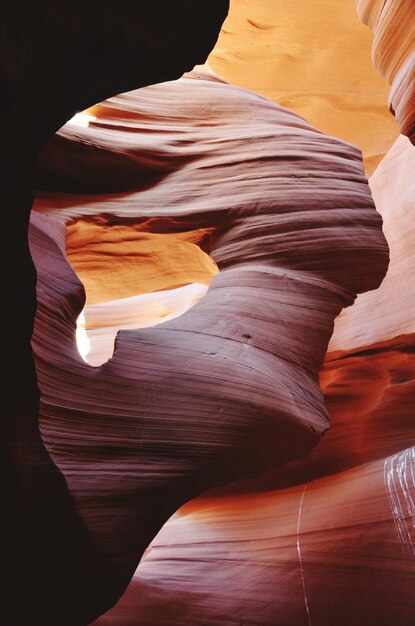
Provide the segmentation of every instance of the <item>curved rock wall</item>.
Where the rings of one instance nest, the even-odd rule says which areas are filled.
[[[355,623],[412,626],[415,616],[412,588],[415,575],[415,534],[414,530],[415,464],[413,405],[415,386],[414,336],[412,326],[413,295],[411,287],[412,251],[411,220],[414,204],[410,183],[415,150],[406,137],[400,137],[371,180],[372,192],[384,219],[385,232],[390,243],[390,264],[387,276],[378,290],[358,296],[356,303],[339,316],[320,378],[332,424],[311,456],[249,481],[239,481],[188,503],[171,518],[147,550],[125,595],[112,610],[93,623],[97,625],[155,626],[168,618],[171,624],[189,625],[250,624],[259,626],[281,624],[299,625],[309,624],[350,626]]]
[[[75,504],[95,551],[89,555],[83,583],[85,605],[92,610],[115,601],[149,542],[169,516],[190,497],[207,488],[268,469],[309,454],[329,423],[317,378],[338,312],[353,302],[356,292],[377,287],[386,270],[389,255],[356,148],[318,132],[300,117],[259,96],[205,74],[191,73],[179,80],[150,87],[109,100],[93,110],[97,119],[86,128],[65,127],[44,153],[40,164],[51,182],[54,178],[52,154],[59,154],[56,182],[64,180],[65,192],[39,193],[33,216],[31,244],[38,271],[39,306],[33,343],[42,395],[42,434],[49,452],[66,479]],[[180,317],[156,328],[119,332],[113,357],[101,367],[92,368],[82,362],[74,347],[75,321],[85,300],[82,287],[65,259],[64,223],[75,219],[78,237],[103,226],[111,243],[110,221],[122,228],[133,223],[140,229],[162,236],[209,235],[204,245],[219,268],[204,299]],[[136,190],[117,188],[116,192],[91,194],[94,179],[87,183],[88,194],[75,193],[78,180],[73,154],[97,153],[101,163],[129,160],[140,173],[142,141],[151,145],[155,184],[144,187],[139,175]],[[108,189],[119,183],[115,165],[114,182],[106,175]],[[64,144],[70,146],[66,168]],[[168,156],[169,172],[163,168]],[[363,262],[367,272],[358,271]]]
[[[127,2],[117,9],[107,0],[75,6],[43,0],[25,8],[6,2],[2,35],[2,185],[6,238],[4,292],[16,306],[5,338],[2,449],[4,465],[2,556],[5,576],[1,613],[7,625],[83,626],[116,603],[145,553],[125,596],[96,625],[227,624],[413,625],[414,513],[413,389],[414,385],[410,219],[413,206],[411,187],[414,147],[400,137],[371,180],[372,191],[383,217],[392,252],[389,274],[379,290],[362,296],[338,318],[330,351],[321,370],[335,316],[361,292],[376,288],[387,268],[387,249],[362,171],[359,150],[311,128],[303,119],[271,102],[204,73],[192,72],[178,81],[120,95],[90,109],[86,127],[65,126],[42,153],[37,172],[38,200],[31,221],[31,247],[38,271],[38,309],[33,342],[41,393],[42,440],[37,429],[37,387],[29,344],[35,308],[35,277],[26,242],[34,157],[47,137],[76,111],[116,92],[170,78],[206,57],[227,7],[221,0],[194,9],[192,3]],[[264,0],[254,4],[235,0],[209,64],[223,77],[268,96],[304,115],[321,129],[361,145],[370,172],[394,140],[396,129],[384,105],[385,85],[368,64],[369,33],[355,18],[352,1],[310,2],[306,19],[303,4]],[[358,2],[361,17],[375,29],[374,59],[392,85],[391,106],[403,130],[413,141],[413,8],[410,1]],[[65,256],[65,251],[87,286],[89,305],[84,313],[102,339],[95,356],[101,367],[86,366],[75,349],[76,320],[85,303],[85,291]],[[112,347],[116,329],[145,323],[144,298],[153,306],[160,294],[175,309],[158,328],[121,331]],[[215,485],[208,494],[185,505],[146,548],[167,519],[190,498]],[[136,246],[141,246],[141,258],[159,266],[144,274]],[[328,409],[333,425],[310,457],[310,452],[328,427]],[[101,259],[119,258],[111,269]],[[29,562],[36,575],[23,577]],[[195,305],[177,320],[173,315]]]
[[[254,626],[285,624],[296,626],[309,624],[349,626],[356,623],[384,626],[398,622],[408,626],[414,623],[415,609],[411,590],[415,579],[414,556],[412,544],[414,537],[412,503],[415,487],[410,476],[415,464],[414,449],[399,455],[289,489],[195,502],[172,518],[151,545],[125,595],[117,606],[93,625],[151,626],[167,622],[173,626],[236,625],[243,623]],[[395,517],[393,507],[401,507]]]
[[[383,218],[383,229],[390,247],[390,263],[387,274],[380,288],[376,292],[360,295],[354,306],[336,320],[336,331],[330,343],[330,351],[347,350],[357,350],[362,347],[391,341],[402,335],[411,336],[415,330],[415,324],[412,311],[415,298],[415,290],[413,270],[415,250],[412,226],[415,215],[415,204],[414,200],[415,184],[412,174],[415,167],[415,149],[406,137],[400,136],[369,181],[376,206]]]
[[[158,1],[130,0],[118,4],[108,0],[85,2],[60,0],[17,3],[6,0],[2,4],[2,26],[0,30],[0,119],[2,139],[0,149],[1,208],[4,219],[2,246],[3,288],[12,309],[2,341],[2,357],[5,365],[2,371],[1,480],[3,514],[0,519],[0,531],[3,577],[1,604],[3,621],[11,626],[40,623],[46,626],[84,623],[91,607],[80,608],[73,599],[81,592],[77,586],[84,574],[88,551],[94,551],[77,512],[64,479],[45,449],[38,428],[39,393],[30,342],[36,308],[36,276],[27,241],[29,217],[33,199],[33,173],[36,155],[51,135],[78,111],[118,92],[177,77],[197,63],[203,62],[214,43],[228,8],[227,0],[214,0],[196,10],[190,0],[179,0],[173,4]],[[33,568],[29,577],[28,564]],[[78,612],[76,623],[72,615]]]

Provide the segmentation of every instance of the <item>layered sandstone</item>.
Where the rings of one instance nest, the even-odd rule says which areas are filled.
[[[415,451],[411,449],[393,457],[288,489],[196,501],[176,514],[161,531],[144,557],[124,597],[114,609],[95,622],[93,626],[153,626],[168,622],[171,626],[237,625],[274,626],[279,623],[297,626],[309,624],[349,626],[353,624],[388,626],[397,622],[405,626],[413,624],[415,615],[412,588],[415,579],[413,542],[415,535],[413,527],[415,486],[412,477],[415,466]]]
[[[38,314],[33,342],[42,394],[42,434],[50,454],[66,479],[82,522],[96,549],[87,554],[86,580],[79,604],[91,612],[115,601],[152,537],[179,506],[201,490],[308,455],[329,424],[318,377],[337,313],[353,302],[356,292],[376,288],[385,272],[388,260],[387,248],[363,172],[358,149],[318,132],[300,117],[259,96],[202,73],[191,73],[180,79],[113,98],[94,108],[95,121],[83,128],[66,126],[41,157],[39,176],[65,191],[40,192],[33,217],[31,244],[38,271]],[[84,304],[84,291],[65,257],[65,221],[70,225],[67,249],[75,268],[97,274],[101,254],[117,255],[118,232],[140,249],[149,232],[156,242],[176,240],[192,247],[197,242],[211,257],[204,269],[219,267],[204,298],[183,315],[156,328],[120,331],[112,359],[96,369],[83,363],[75,348],[75,322]],[[201,253],[182,256],[176,272],[165,273],[161,283],[150,274],[144,288],[149,296],[159,289],[194,283]],[[89,193],[80,193],[76,154],[112,166],[106,170],[106,193],[92,193],[95,177],[94,167],[89,182],[84,170],[82,183]],[[117,163],[138,168],[137,189],[131,189],[131,180],[119,186]],[[126,254],[130,262],[122,266],[124,284],[133,290],[137,261]],[[144,164],[153,170],[152,184],[146,184],[141,173],[143,142],[152,150]],[[127,294],[113,291],[108,274],[93,297],[102,303],[106,282],[110,299]],[[76,242],[89,241],[94,233],[94,246],[76,246]],[[155,245],[154,259],[161,258]],[[106,315],[112,320],[112,304]]]
[[[13,4],[6,9],[1,80],[5,166],[1,171],[7,238],[5,293],[16,306],[5,340],[5,464],[3,564],[6,576],[2,613],[8,625],[83,626],[114,604],[126,587],[143,552],[142,562],[120,603],[95,623],[122,626],[173,624],[318,624],[413,625],[414,500],[413,405],[414,378],[410,226],[414,148],[401,137],[370,182],[391,246],[391,268],[381,289],[362,296],[338,318],[329,353],[319,375],[336,316],[359,292],[375,288],[386,271],[387,250],[362,171],[359,150],[317,131],[291,112],[221,80],[196,71],[177,81],[118,96],[91,109],[85,127],[66,126],[54,137],[40,158],[36,181],[40,190],[31,224],[31,247],[38,271],[38,309],[33,344],[42,396],[42,440],[37,429],[37,390],[29,343],[35,307],[35,277],[25,242],[34,158],[45,139],[76,111],[114,93],[173,77],[205,57],[226,10],[226,2],[212,2],[193,14],[191,3],[126,3],[121,10],[105,0],[96,5],[69,7],[44,1],[22,13]],[[385,85],[369,64],[370,32],[357,22],[352,1],[311,2],[306,19],[302,4],[265,0],[254,4],[235,0],[209,64],[222,76],[299,112],[320,129],[361,146],[370,172],[394,140],[397,131],[385,108]],[[404,132],[413,139],[412,5],[396,2],[360,2],[363,17],[374,26],[376,62],[392,84],[391,104]],[[81,360],[76,348],[76,321],[82,310],[90,337],[96,340],[89,356],[93,369]],[[148,550],[144,551],[168,517],[192,496],[233,479],[240,479],[186,505],[170,520]],[[333,425],[310,457],[310,452],[328,426],[328,409]],[[24,579],[28,562],[37,572]],[[266,469],[261,478],[242,479]]]
[[[363,347],[391,341],[403,335],[409,337],[415,333],[415,324],[413,316],[413,305],[415,298],[415,282],[413,272],[415,257],[415,243],[413,238],[412,227],[415,217],[415,183],[412,173],[415,167],[415,148],[406,137],[400,136],[370,180],[370,185],[376,205],[383,218],[383,229],[390,247],[390,265],[386,276],[380,288],[372,293],[359,296],[354,306],[336,320],[336,331],[330,343],[330,351],[357,350]]]
[[[238,624],[272,625],[335,624],[345,626],[356,623],[386,626],[395,623],[412,626],[415,616],[412,589],[415,573],[414,529],[415,467],[413,404],[415,382],[414,338],[411,313],[414,299],[411,280],[413,250],[410,225],[414,204],[410,183],[415,150],[406,137],[399,138],[370,181],[373,195],[384,221],[384,230],[390,244],[390,267],[380,289],[361,296],[337,318],[336,327],[320,377],[332,425],[311,456],[253,480],[234,483],[185,505],[164,527],[145,554],[125,595],[111,611],[96,621],[96,625],[154,626],[168,618],[171,625]]]

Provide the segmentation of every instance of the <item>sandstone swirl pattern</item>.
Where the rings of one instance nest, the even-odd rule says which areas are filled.
[[[42,396],[42,434],[51,455],[66,479],[92,546],[86,571],[85,603],[94,606],[104,594],[108,606],[114,602],[132,575],[142,552],[168,517],[185,501],[208,487],[253,474],[308,454],[329,424],[318,377],[337,314],[353,301],[357,292],[377,288],[387,268],[387,248],[356,148],[316,131],[296,115],[256,95],[204,74],[191,73],[181,79],[115,97],[94,109],[97,120],[85,129],[66,126],[42,155],[39,177],[55,191],[39,194],[32,219],[31,246],[38,272],[38,311],[33,344]],[[75,321],[84,304],[84,290],[65,258],[65,221],[110,227],[113,222],[156,234],[202,233],[200,243],[219,266],[205,298],[182,316],[153,329],[120,331],[112,359],[97,369],[84,364],[74,349]],[[86,156],[91,160],[90,173],[76,164]],[[120,183],[117,168],[129,173]]]
[[[391,258],[388,274],[378,290],[359,296],[355,304],[339,315],[320,377],[332,426],[310,457],[250,481],[239,482],[200,498],[183,507],[164,527],[144,557],[124,597],[114,609],[97,621],[96,625],[154,626],[170,615],[170,624],[190,625],[248,624],[258,626],[281,624],[300,626],[306,624],[350,626],[355,624],[385,626],[412,626],[415,620],[415,608],[412,591],[415,578],[415,463],[413,403],[415,387],[413,262],[415,254],[412,225],[415,217],[414,188],[415,147],[403,136],[398,139],[369,181],[376,205],[382,215]],[[398,11],[383,34],[385,58],[399,60],[405,41],[402,28],[412,8],[407,6],[406,17]],[[411,138],[410,80],[406,96],[394,108],[404,131]],[[364,3],[378,22],[381,9],[389,16],[404,3]],[[411,20],[406,31],[411,35]]]
[[[320,377],[332,425],[310,457],[250,481],[240,481],[187,503],[164,527],[142,559],[128,590],[115,608],[96,622],[96,626],[154,626],[169,617],[169,624],[194,626],[244,623],[259,626],[315,624],[319,625],[412,626],[415,618],[413,587],[415,580],[415,432],[413,416],[415,385],[413,261],[415,250],[411,227],[415,216],[413,177],[415,150],[407,138],[401,136],[370,181],[375,202],[383,217],[385,233],[390,245],[390,268],[379,290],[360,295],[353,306],[344,310],[338,319]]]

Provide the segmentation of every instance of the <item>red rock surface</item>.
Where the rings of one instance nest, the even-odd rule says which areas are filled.
[[[213,276],[218,273],[218,268],[212,259],[199,247],[207,244],[213,228],[192,230],[183,232],[159,233],[145,232],[145,224],[125,223],[113,217],[95,217],[90,221],[80,220],[68,225],[66,240],[66,251],[70,262],[75,269],[86,290],[86,305],[77,324],[77,341],[81,354],[90,365],[98,366],[104,363],[112,356],[116,334],[121,329],[132,329],[148,327],[174,318],[183,313],[203,297]]]
[[[370,180],[370,185],[377,208],[383,219],[383,229],[390,247],[390,263],[387,274],[380,288],[374,292],[359,296],[354,306],[340,315],[336,322],[336,331],[330,342],[330,351],[347,350],[357,350],[362,347],[390,341],[402,335],[411,336],[415,330],[413,307],[415,300],[415,283],[413,273],[415,254],[415,244],[412,231],[412,225],[415,218],[415,182],[412,174],[415,167],[415,149],[406,137],[400,136]]]
[[[332,425],[310,457],[253,480],[234,483],[185,505],[164,527],[145,554],[128,589],[117,605],[93,624],[99,625],[154,626],[169,617],[169,624],[194,626],[244,623],[259,626],[318,624],[413,625],[415,614],[412,590],[415,576],[415,533],[414,529],[415,465],[413,402],[415,387],[414,337],[412,327],[413,294],[411,285],[412,243],[410,225],[414,204],[410,183],[415,149],[406,138],[400,137],[371,180],[371,188],[384,222],[391,258],[388,274],[378,290],[362,296],[338,318],[331,346],[338,348],[327,355],[320,377]]]
[[[305,120],[261,97],[204,74],[192,73],[177,81],[150,87],[114,98],[93,109],[97,119],[87,128],[65,127],[41,157],[42,178],[66,190],[39,194],[32,220],[31,246],[38,272],[38,313],[33,343],[42,395],[42,434],[50,454],[67,481],[78,512],[97,550],[86,563],[95,582],[92,592],[113,603],[152,537],[179,506],[203,489],[278,466],[288,460],[308,455],[329,423],[317,377],[338,312],[354,300],[356,292],[377,287],[389,262],[387,249],[364,175],[359,150],[311,128]],[[111,223],[123,229],[132,224],[133,240],[142,231],[185,240],[196,232],[210,235],[199,240],[220,268],[203,300],[183,315],[156,328],[119,332],[113,358],[96,369],[84,364],[75,350],[75,321],[83,306],[83,288],[66,260],[64,222],[74,223],[78,239],[104,228],[103,239],[116,252]],[[76,192],[79,182],[76,155],[89,152],[114,168],[114,181],[106,171],[107,192],[92,195],[93,184],[81,170],[88,194]],[[149,187],[139,177],[137,190],[117,188],[117,161],[139,167],[144,143],[150,147],[154,181]],[[82,250],[79,257],[96,269],[101,246]],[[154,625],[173,620],[162,599]],[[195,257],[187,260],[180,272],[183,281],[185,265],[192,283]],[[177,278],[172,272],[163,284],[177,287]],[[232,607],[225,603],[221,610],[222,621]],[[161,285],[149,278],[146,291]],[[215,619],[208,610],[200,623]],[[197,623],[178,614],[179,623]],[[153,593],[152,589],[139,601],[145,604]],[[76,267],[76,244],[70,256]]]
[[[229,13],[216,44],[208,59],[209,66],[220,76],[231,83],[257,92],[305,117],[316,128],[357,146],[362,150],[367,176],[371,174],[395,140],[399,131],[397,125],[387,109],[389,87],[386,82],[373,66],[371,59],[372,33],[358,19],[355,0],[290,0],[232,0]]]
[[[37,170],[38,200],[31,221],[31,247],[38,271],[38,309],[33,344],[41,389],[41,438],[37,426],[38,393],[29,342],[35,310],[35,277],[26,242],[34,158],[49,135],[75,112],[119,91],[174,77],[207,54],[227,7],[222,0],[194,8],[187,0],[173,4],[130,2],[116,9],[108,0],[76,6],[42,0],[24,11],[6,0],[0,72],[4,167],[0,168],[5,225],[4,292],[15,306],[5,338],[2,449],[4,472],[2,531],[2,618],[8,626],[84,626],[116,603],[145,553],[124,597],[96,622],[97,626],[235,625],[414,626],[412,594],[415,570],[413,409],[414,377],[411,264],[412,173],[415,148],[400,137],[370,182],[391,248],[390,270],[382,287],[361,297],[338,318],[329,353],[323,362],[336,314],[360,292],[377,287],[387,267],[387,249],[355,148],[312,129],[304,120],[260,97],[195,71],[176,81],[117,96],[89,110],[90,127],[65,126],[42,153]],[[298,108],[362,146],[370,169],[376,165],[396,132],[383,105],[384,86],[366,71],[369,31],[350,18],[352,2],[310,3],[312,18],[303,19],[303,5],[266,0],[256,4],[254,14],[244,0],[236,0],[211,61],[234,60],[227,69],[254,89],[256,81]],[[413,141],[413,55],[412,4],[407,1],[358,1],[363,17],[375,29],[375,62],[392,84],[391,103],[403,130]],[[87,366],[76,351],[76,320],[85,303],[85,294],[74,267],[87,287],[86,323],[97,340]],[[247,71],[247,57],[264,67],[287,68],[287,73]],[[242,55],[227,46],[234,35],[245,47]],[[278,14],[284,19],[284,37],[275,38]],[[310,454],[328,424],[328,411],[333,425]],[[173,517],[147,549],[149,543],[172,513]],[[164,321],[158,328],[134,328]],[[346,25],[341,37],[335,20]],[[209,493],[187,502],[211,486]]]
[[[134,626],[159,624],[167,614],[171,624],[250,624],[254,625],[350,624],[413,625],[415,617],[412,589],[415,575],[414,527],[415,467],[413,404],[415,385],[414,337],[412,314],[414,299],[411,276],[413,251],[411,224],[415,206],[411,184],[415,150],[406,137],[400,137],[369,182],[384,223],[384,231],[390,245],[390,266],[380,289],[360,296],[352,307],[345,309],[337,320],[320,378],[332,426],[310,457],[253,480],[235,483],[185,505],[164,527],[145,554],[128,589],[116,607],[96,622],[97,626],[117,625]]]
[[[289,489],[196,502],[193,507],[185,507],[171,519],[151,545],[124,597],[117,606],[93,625],[153,626],[167,622],[172,625],[212,626],[242,624],[261,626],[319,624],[346,626],[358,624],[386,626],[397,623],[409,626],[414,623],[415,611],[412,590],[415,578],[413,538],[414,453],[413,449],[399,455]]]
[[[70,264],[74,267],[86,290],[86,305],[93,305],[109,300],[115,300],[152,292],[178,288],[193,282],[208,285],[214,275],[218,273],[218,267],[199,246],[208,240],[213,229],[209,228],[175,233],[161,233],[145,232],[145,225],[134,223],[117,223],[117,219],[101,217],[88,221],[79,220],[68,225],[66,239],[66,253]]]

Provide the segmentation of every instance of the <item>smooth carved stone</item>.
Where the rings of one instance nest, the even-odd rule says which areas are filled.
[[[38,310],[33,344],[42,396],[42,435],[53,459],[65,477],[77,509],[95,550],[89,554],[81,586],[90,615],[114,603],[132,575],[143,551],[169,516],[184,502],[205,488],[276,466],[308,454],[329,424],[317,377],[338,312],[354,300],[356,292],[377,287],[388,263],[387,247],[363,172],[359,151],[310,127],[303,119],[265,99],[197,72],[174,82],[157,85],[111,99],[94,109],[98,119],[88,128],[65,127],[61,134],[73,157],[65,163],[65,149],[57,166],[60,181],[64,173],[66,191],[78,179],[75,155],[88,149],[92,160],[97,153],[101,163],[135,162],[145,143],[151,151],[151,167],[164,173],[149,187],[138,177],[138,189],[104,194],[89,194],[40,193],[32,218],[31,247],[38,273]],[[119,332],[114,357],[97,369],[84,364],[75,349],[75,321],[85,302],[82,286],[65,258],[65,222],[80,218],[103,223],[103,214],[124,223],[142,224],[147,231],[166,234],[211,229],[209,252],[219,269],[204,299],[179,318],[152,329]],[[117,184],[117,174],[107,170],[107,188]],[[53,181],[53,163],[47,176]],[[169,162],[168,174],[161,163]]]
[[[375,66],[386,78],[391,86],[389,105],[399,124],[402,133],[408,136],[413,144],[415,140],[415,3],[411,0],[356,0],[359,16],[374,32],[374,37],[372,57]]]
[[[413,313],[415,294],[415,283],[413,272],[415,257],[415,244],[413,236],[413,225],[415,217],[415,181],[413,175],[415,164],[415,148],[406,137],[400,136],[370,180],[370,185],[377,208],[382,215],[384,232],[390,247],[390,263],[387,274],[380,288],[376,292],[360,295],[353,306],[339,316],[335,324],[335,332],[330,342],[329,350],[332,352],[357,350],[386,342],[390,342],[401,335],[413,335],[415,331],[415,323]]]
[[[212,229],[200,229],[178,233],[157,233],[145,232],[145,224],[135,223],[119,223],[118,219],[101,217],[91,221],[79,220],[67,227],[66,248],[68,259],[76,271],[86,290],[86,305],[77,325],[77,340],[81,353],[90,365],[101,365],[111,357],[114,349],[114,341],[118,330],[149,327],[179,316],[204,297],[213,276],[219,272],[216,263],[200,248],[207,245]]]
[[[392,456],[411,446],[415,438],[415,427],[413,417],[413,399],[415,391],[415,335],[406,335],[389,342],[370,347],[362,346],[360,351],[343,352],[336,357],[332,352],[327,355],[319,377],[330,419],[330,428],[309,457],[289,463],[282,468],[267,472],[258,477],[236,481],[209,492],[206,497],[227,497],[234,495],[272,491],[298,485],[371,462]],[[197,507],[203,509],[204,504],[202,498]]]
[[[179,288],[153,292],[121,299],[113,300],[94,305],[86,306],[77,322],[77,342],[78,348],[85,361],[94,366],[102,365],[111,357],[114,351],[114,344],[118,330],[145,328],[164,323],[181,315],[193,306],[206,295],[208,287],[200,283],[191,283]]]
[[[313,626],[349,626],[353,624],[387,626],[398,623],[403,626],[412,626],[415,619],[413,588],[415,581],[414,543],[415,449],[411,448],[389,458],[289,489],[246,495],[196,500],[188,504],[166,524],[145,555],[127,591],[116,607],[94,623],[94,626],[156,626],[166,623],[172,626],[237,626],[244,624],[255,626]]]
[[[332,426],[310,459],[290,466],[268,479],[267,484],[275,486],[301,482],[401,452],[413,443],[415,435],[413,423],[413,401],[415,385],[415,330],[413,316],[415,289],[413,271],[415,251],[412,234],[412,227],[415,211],[413,173],[415,165],[415,148],[406,137],[400,136],[370,180],[370,184],[376,205],[383,218],[383,228],[390,247],[390,262],[387,274],[379,289],[371,293],[359,295],[353,306],[342,312],[335,322],[335,328],[320,377]]]
[[[153,292],[176,289],[194,282],[209,286],[211,279],[219,272],[216,264],[198,245],[209,239],[212,229],[201,229],[179,233],[157,233],[145,232],[145,225],[133,223],[117,223],[116,219],[111,220],[103,218],[90,221],[79,221],[68,225],[66,240],[66,253],[69,261],[84,285],[86,292],[86,305],[91,306],[110,300],[116,300]]]
[[[251,481],[235,483],[185,505],[166,525],[148,549],[123,599],[94,625],[153,626],[168,618],[171,625],[218,624],[239,624],[242,616],[246,623],[259,625],[350,624],[389,626],[396,623],[412,626],[415,616],[412,589],[414,583],[415,541],[415,463],[413,407],[415,384],[415,368],[411,271],[413,254],[411,236],[413,197],[411,186],[415,149],[407,139],[401,136],[371,179],[371,188],[384,221],[384,230],[390,244],[391,263],[385,280],[376,292],[362,295],[337,320],[331,345],[339,349],[327,355],[320,377],[332,426],[311,457]]]

